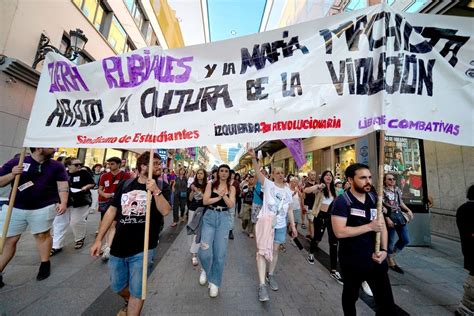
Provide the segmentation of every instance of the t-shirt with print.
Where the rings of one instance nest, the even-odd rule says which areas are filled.
[[[365,269],[370,269],[376,263],[371,259],[374,252],[376,232],[368,232],[357,236],[338,239],[339,243],[339,260],[341,264],[356,266]],[[345,194],[337,197],[333,203],[332,216],[338,216],[347,218],[346,226],[351,227],[356,227],[368,224],[376,217],[376,197],[374,197],[374,202],[367,192],[364,204],[356,198],[349,190]],[[344,195],[351,201],[350,205],[348,205]]]
[[[263,189],[264,195],[263,201],[262,212],[271,212],[276,215],[276,222],[275,229],[286,227],[287,225],[287,216],[289,207],[292,202],[292,194],[288,186],[281,188],[277,186],[271,181],[265,178]]]
[[[393,190],[387,187],[384,187],[383,192],[383,198],[384,206],[386,206],[387,210],[387,212],[386,216],[390,216],[392,212],[393,211],[397,211],[395,210],[401,211],[400,204],[402,194],[401,190],[397,187]]]
[[[111,255],[123,258],[132,256],[137,254],[143,252],[144,234],[145,229],[146,201],[147,197],[146,184],[139,183],[137,178],[128,183],[127,181],[121,182],[116,192],[111,205],[117,208],[116,219],[116,231],[111,248]],[[163,216],[158,210],[153,197],[151,203],[149,242],[149,249],[153,249],[157,247],[159,232],[163,222]],[[165,198],[170,196],[170,192],[169,185],[160,181],[158,185],[161,189]]]
[[[60,202],[57,185],[57,181],[68,181],[68,177],[64,165],[57,161],[50,159],[45,160],[41,163],[37,162],[31,155],[24,158],[23,168],[14,205],[15,208],[30,210],[38,209]],[[14,158],[3,165],[0,169],[0,177],[11,173],[13,167],[18,166],[19,158]]]
[[[69,196],[68,206],[79,207],[84,206],[90,204],[84,202],[85,196],[87,195],[91,195],[90,191],[77,191],[89,184],[94,184],[94,180],[89,172],[82,169],[74,173],[68,173],[69,181],[69,185],[70,189]]]
[[[99,186],[103,187],[103,192],[106,193],[115,193],[115,192],[120,181],[125,180],[130,178],[130,173],[122,171],[121,171],[114,176],[111,172],[104,173],[101,177],[99,182]],[[106,198],[99,195],[99,202],[106,202],[110,200]]]

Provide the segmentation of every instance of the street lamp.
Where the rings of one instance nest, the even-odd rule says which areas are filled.
[[[75,30],[70,30],[69,34],[70,40],[70,44],[67,48],[65,54],[61,53],[58,49],[50,44],[50,39],[46,35],[42,33],[40,39],[36,53],[35,59],[33,63],[32,68],[36,69],[37,64],[41,61],[45,59],[47,53],[51,52],[55,52],[67,58],[72,61],[76,59],[79,54],[84,48],[88,40],[81,29],[77,29]]]

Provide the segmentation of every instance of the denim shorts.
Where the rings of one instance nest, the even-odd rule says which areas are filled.
[[[279,244],[283,244],[287,241],[286,240],[287,226],[280,228],[275,228],[274,233],[274,243]]]
[[[108,263],[111,286],[111,288],[114,292],[118,293],[128,287],[131,296],[141,299],[142,295],[142,279],[143,257],[144,253],[142,252],[133,256],[122,258],[110,255]],[[148,277],[150,276],[152,265],[153,267],[153,260],[155,249],[148,250]]]
[[[54,204],[38,209],[28,210],[13,208],[12,211],[7,237],[11,237],[20,235],[25,232],[29,224],[32,235],[35,234],[46,232],[52,228],[53,221],[57,213],[55,204]],[[0,214],[0,227],[4,227],[3,226],[8,208],[8,204],[2,206]],[[2,233],[0,230],[0,236]]]

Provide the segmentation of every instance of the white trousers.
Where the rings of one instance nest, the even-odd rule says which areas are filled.
[[[196,240],[196,235],[191,235],[189,236],[190,244],[190,252],[193,254],[197,254],[199,250],[200,246],[200,243],[196,243],[195,238]],[[195,213],[195,211],[189,210],[188,213],[188,224],[191,223]]]
[[[64,241],[67,230],[69,225],[71,225],[71,228],[74,235],[74,241],[76,242],[84,238],[86,234],[86,227],[87,223],[86,219],[88,215],[89,209],[89,205],[76,208],[72,207],[68,207],[65,213],[56,216],[53,223],[53,248],[58,249],[64,247]]]
[[[98,194],[98,190],[90,190],[92,198],[92,204],[89,209],[96,211],[98,211],[98,199],[99,195]]]

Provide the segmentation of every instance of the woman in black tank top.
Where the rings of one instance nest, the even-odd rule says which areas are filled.
[[[190,187],[190,192],[189,196],[190,204],[188,212],[188,225],[192,222],[195,212],[198,208],[203,206],[203,198],[204,194],[207,184],[207,175],[205,169],[199,169],[196,173],[194,181]],[[190,247],[190,251],[192,255],[192,265],[197,267],[198,261],[197,254],[199,250],[199,243],[196,243],[196,235],[189,235],[191,245]]]
[[[201,285],[205,285],[208,279],[209,283],[209,295],[215,298],[218,294],[218,289],[221,284],[223,271],[226,257],[228,238],[231,221],[230,215],[228,210],[235,205],[235,188],[230,183],[230,167],[227,165],[222,165],[218,168],[216,180],[207,184],[203,199],[203,203],[207,208],[202,220],[201,233],[201,243],[198,255],[203,269],[201,273],[199,281]]]

